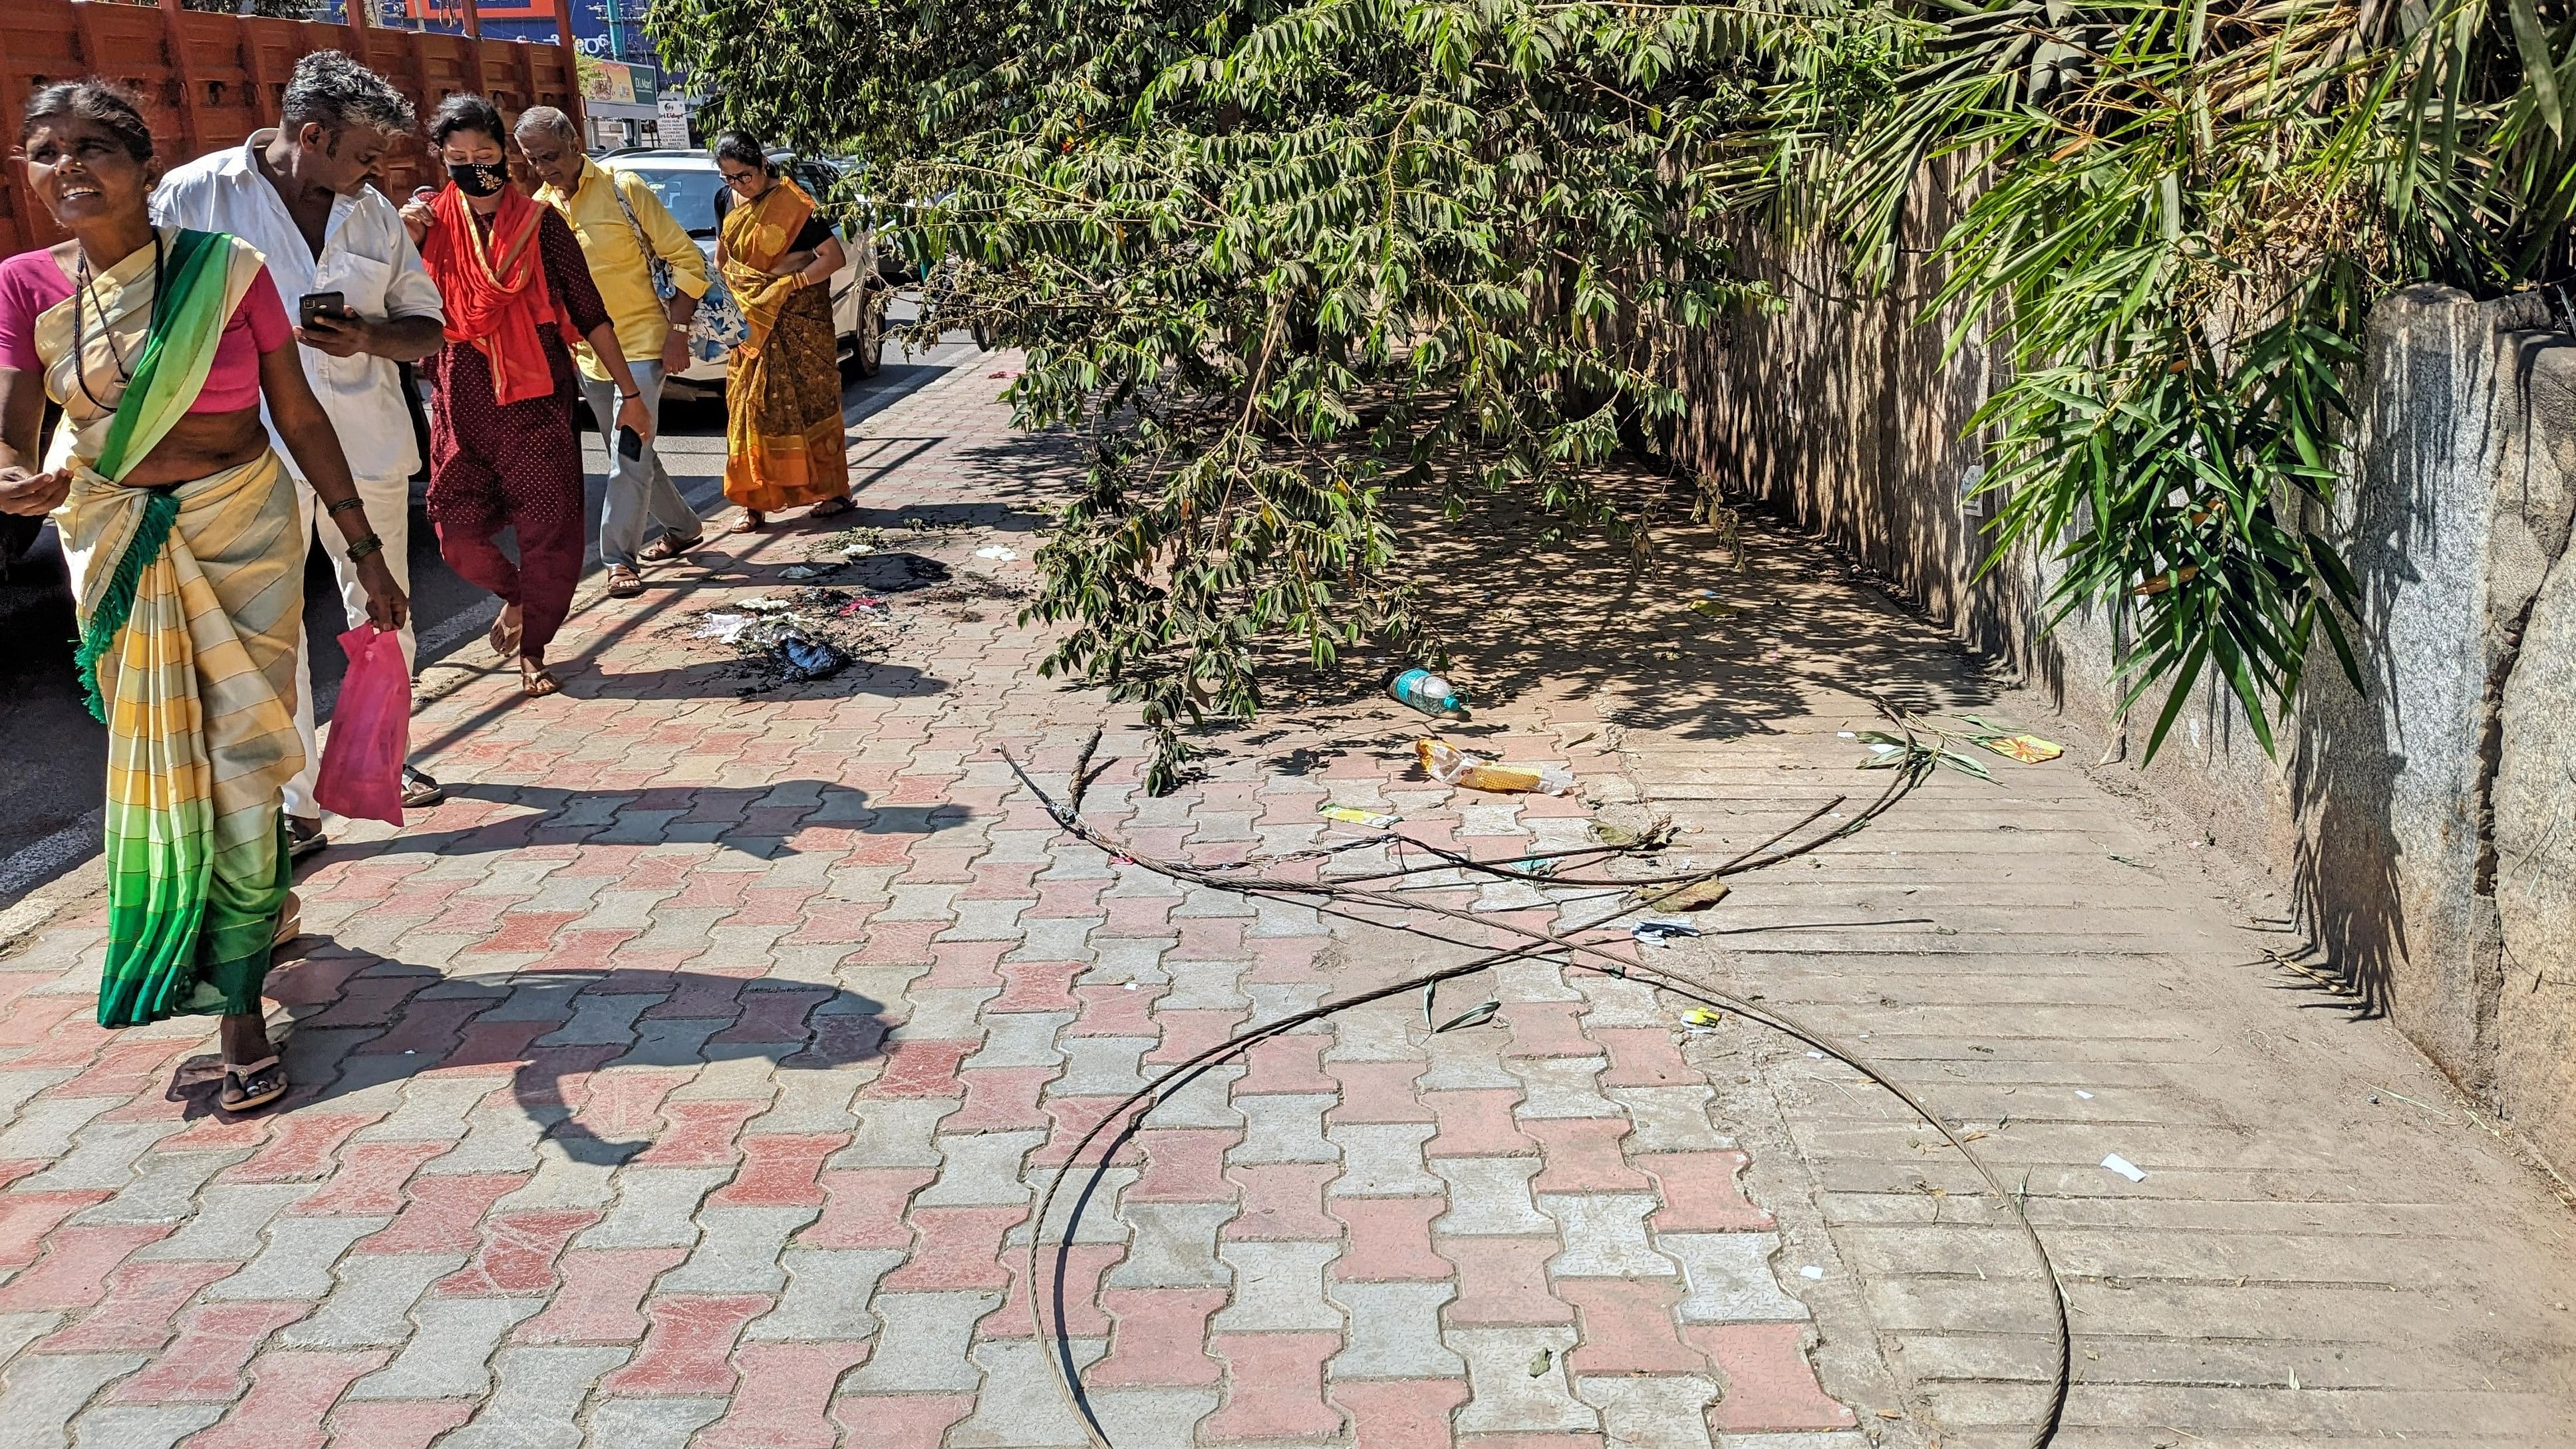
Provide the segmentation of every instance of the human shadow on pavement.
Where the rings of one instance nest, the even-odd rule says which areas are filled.
[[[283,1005],[293,1024],[271,1029],[293,1087],[275,1113],[317,1109],[383,1084],[428,1079],[508,1089],[507,1105],[466,1085],[456,1097],[460,1138],[494,1109],[522,1113],[531,1128],[488,1128],[499,1152],[523,1169],[549,1148],[578,1163],[617,1166],[666,1141],[676,1156],[722,1155],[741,1122],[763,1108],[768,1094],[758,1087],[693,1097],[683,1089],[732,1063],[759,1063],[774,1071],[830,1071],[883,1056],[889,1031],[880,1001],[829,985],[710,971],[586,965],[545,965],[458,976],[325,942],[272,972],[266,994]],[[214,1114],[220,1062],[209,1052],[181,1063],[167,1093],[191,1119]]]
[[[928,835],[963,824],[970,817],[966,806],[950,804],[906,805],[872,804],[865,789],[808,779],[751,787],[701,785],[588,790],[448,781],[448,803],[414,817],[425,824],[472,812],[473,822],[438,830],[413,827],[384,839],[346,842],[336,847],[331,859],[351,862],[396,855],[481,853],[553,845],[648,845],[701,843],[766,860],[801,853],[788,841],[804,828],[828,828],[860,835]]]

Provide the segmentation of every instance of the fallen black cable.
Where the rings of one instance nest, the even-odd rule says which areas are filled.
[[[1060,1387],[1097,1449],[1114,1449],[1088,1399],[1074,1356],[1065,1303],[1071,1245],[1100,1182],[1155,1106],[1181,1087],[1266,1040],[1337,1012],[1456,979],[1521,957],[1568,954],[1567,966],[1633,979],[1781,1032],[1846,1064],[1885,1089],[1931,1126],[1974,1167],[2015,1218],[2051,1287],[2055,1359],[2050,1405],[2029,1442],[2036,1449],[2052,1442],[2063,1417],[2071,1369],[2071,1326],[2053,1262],[2019,1198],[1957,1131],[1872,1062],[1790,1017],[1661,968],[1625,960],[1592,944],[1570,940],[1653,903],[1643,897],[1571,930],[1547,932],[1330,881],[1302,882],[1240,875],[1142,856],[1086,826],[1075,812],[1088,777],[1077,767],[1072,801],[1060,805],[1004,750],[1009,767],[1065,831],[1113,856],[1174,880],[1247,895],[1296,901],[1325,914],[1477,949],[1468,943],[1405,923],[1381,921],[1343,907],[1316,905],[1311,896],[1344,897],[1401,911],[1421,910],[1525,937],[1519,945],[1296,1013],[1238,1034],[1167,1070],[1103,1114],[1078,1140],[1042,1196],[1032,1226],[1024,1276],[1033,1283],[1048,1220],[1067,1176],[1111,1123],[1125,1123],[1090,1169],[1056,1244],[1050,1299],[1055,1325],[1041,1322],[1034,1292],[1028,1301],[1032,1328],[1055,1342]],[[1840,828],[1770,855],[1762,853],[1841,803],[1839,798],[1734,860],[1711,870],[1684,874],[1666,897],[1699,882],[1781,863],[1853,834],[1904,797],[1937,763],[1936,752],[1913,751],[1877,800]],[[1901,712],[1880,704],[1912,742],[1916,735]],[[1087,765],[1100,739],[1096,732],[1080,758]],[[1602,958],[1606,965],[1571,959],[1577,954]]]

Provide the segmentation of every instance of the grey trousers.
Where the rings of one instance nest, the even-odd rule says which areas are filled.
[[[677,537],[690,537],[701,531],[701,522],[674,485],[657,453],[663,370],[657,360],[629,362],[658,437],[647,441],[640,459],[628,460],[617,451],[617,390],[613,382],[580,375],[584,396],[603,429],[610,466],[599,538],[599,554],[603,564],[635,569],[650,527],[656,525]]]

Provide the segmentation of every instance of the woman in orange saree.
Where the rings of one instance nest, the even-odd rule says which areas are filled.
[[[727,379],[727,460],[723,492],[745,512],[729,531],[755,531],[771,512],[811,504],[813,518],[833,517],[852,510],[829,282],[846,260],[841,242],[815,212],[813,199],[792,180],[782,177],[757,139],[737,131],[719,139],[714,156],[735,201],[722,220],[716,261],[750,331],[732,356]]]

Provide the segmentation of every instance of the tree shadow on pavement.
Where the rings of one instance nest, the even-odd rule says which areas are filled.
[[[501,1105],[470,1085],[488,1081],[535,1130],[498,1129],[495,1140],[516,1140],[522,1170],[548,1144],[575,1163],[620,1165],[666,1139],[680,1152],[709,1146],[719,1154],[765,1090],[667,1101],[692,1080],[736,1062],[762,1063],[764,1071],[828,1071],[881,1057],[890,1029],[875,999],[829,985],[697,970],[555,965],[459,976],[325,943],[273,971],[266,994],[285,1005],[293,1025],[271,1028],[294,1088],[275,1112],[330,1111],[332,1103],[388,1083],[434,1079],[461,1083],[457,1107],[470,1118]],[[215,1114],[221,1062],[210,1052],[181,1063],[166,1094],[192,1119]],[[725,1143],[689,1144],[692,1135],[723,1138]],[[460,1138],[474,1123],[455,1123]]]
[[[454,782],[447,784],[448,804],[416,817],[425,822],[475,806],[520,807],[520,814],[486,810],[473,823],[446,829],[411,828],[383,839],[345,843],[335,848],[332,860],[354,862],[392,855],[481,853],[553,845],[648,845],[702,843],[767,860],[800,853],[786,841],[802,828],[827,827],[862,835],[927,835],[965,823],[970,813],[963,805],[872,805],[866,790],[808,778],[755,787],[677,786],[591,790]]]

